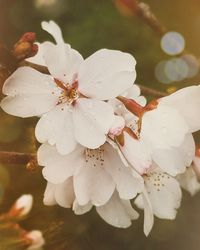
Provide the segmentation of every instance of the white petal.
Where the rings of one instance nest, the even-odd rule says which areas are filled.
[[[126,228],[130,226],[131,224],[131,220],[136,220],[139,216],[137,212],[133,209],[130,203],[130,201],[126,200],[121,200],[117,194],[115,193],[108,202],[104,205],[96,208],[96,209],[98,213],[101,217],[103,219],[109,224],[116,227],[122,228]]]
[[[143,226],[144,233],[147,237],[148,236],[152,229],[154,223],[154,219],[153,210],[150,200],[147,193],[146,189],[144,188],[143,192],[136,198],[134,202],[140,209],[144,209],[144,228]]]
[[[52,94],[52,91],[57,91],[54,93],[58,95],[61,93],[58,90],[54,81],[50,76],[43,74],[34,69],[30,67],[19,67],[5,82],[2,91],[4,95],[14,96],[19,95],[30,94],[34,95],[45,94]]]
[[[147,237],[152,229],[154,222],[153,209],[151,205],[149,198],[148,200],[148,195],[146,191],[145,189],[142,194],[144,207],[144,233]]]
[[[153,171],[145,177],[145,183],[148,194],[149,199],[151,203],[153,209],[153,213],[158,217],[162,219],[175,219],[177,211],[177,210],[180,206],[182,195],[181,190],[179,184],[176,179],[170,176],[165,173],[158,171]]]
[[[56,204],[55,195],[55,193],[56,185],[49,182],[48,182],[44,193],[44,197],[43,201],[44,205],[51,206]]]
[[[106,100],[114,98],[122,93],[126,90],[131,87],[135,80],[136,76],[135,66],[136,64],[134,57],[127,53],[119,51],[103,49],[96,52],[85,60],[81,65],[78,75],[79,89],[81,93],[88,97],[97,98],[97,99]]]
[[[73,125],[72,114],[69,109],[69,107],[65,104],[62,104],[58,105],[53,109],[52,110],[41,117],[36,126],[35,134],[38,141],[42,143],[48,142],[51,145],[56,145],[57,150],[61,154],[67,154],[71,152],[75,149],[77,143],[76,142],[74,135],[74,129]]]
[[[92,209],[93,205],[89,202],[89,203],[83,206],[79,205],[76,199],[73,204],[73,210],[76,215],[80,215],[84,214],[88,212]]]
[[[55,22],[51,20],[51,21],[48,22],[44,21],[41,23],[42,29],[46,31],[50,34],[52,35],[56,42],[56,43],[60,44],[58,43],[63,43],[64,41],[62,35],[61,29],[60,28]]]
[[[32,57],[27,58],[26,61],[36,64],[43,65],[41,66],[46,66],[46,64],[44,59],[44,55],[45,47],[50,45],[47,44],[52,44],[52,43],[47,41],[47,42],[40,43],[36,43],[38,47],[38,51],[36,55]]]
[[[190,86],[177,91],[169,96],[160,99],[159,102],[162,104],[170,106],[176,108],[185,119],[188,125],[191,132],[194,132],[200,129],[200,118],[199,114],[200,106],[200,97],[199,99],[200,93],[200,86]]]
[[[40,73],[33,69],[26,67],[21,67],[10,76],[6,81],[3,88],[3,93],[8,96],[3,99],[1,103],[1,107],[4,111],[8,113],[16,116],[25,117],[38,116],[50,110],[56,106],[60,92],[55,85],[51,77]]]
[[[73,188],[73,181],[72,177],[69,177],[65,182],[56,185],[55,194],[55,199],[57,203],[61,206],[65,208],[71,208],[75,198],[75,196]]]
[[[152,148],[169,148],[173,146],[178,147],[183,142],[184,138],[188,131],[188,127],[183,117],[179,113],[176,109],[159,104],[157,108],[144,114],[142,120],[142,124],[140,136],[143,141]]]
[[[84,166],[78,170],[74,177],[74,189],[78,203],[81,205],[86,205],[90,200],[93,205],[98,206],[105,204],[110,198],[114,191],[115,187],[115,185],[111,177],[104,169],[105,168],[98,167],[88,166]]]
[[[196,193],[200,191],[200,183],[197,178],[197,176],[194,171],[192,167],[190,167],[182,174],[177,176],[177,180],[178,180],[182,188],[189,192],[192,196],[196,194]]]
[[[151,156],[150,152],[143,142],[139,140],[137,140],[131,137],[128,133],[124,132],[124,146],[122,146],[120,147],[123,154],[128,162],[136,169],[138,173],[143,174],[147,172],[147,171],[151,166],[152,161],[151,160]]]
[[[169,174],[173,176],[177,176],[176,175],[184,172],[186,167],[186,165],[182,156],[176,148],[172,148],[174,149],[160,149],[154,150],[153,155],[152,153],[152,158],[157,165],[163,170]]]
[[[61,81],[65,84],[69,83],[73,83],[76,79],[78,70],[83,59],[79,52],[71,48],[69,44],[64,44],[58,45],[48,44],[48,46],[45,46],[44,51],[44,59],[49,71],[53,77]]]
[[[117,152],[113,147],[108,144],[104,144],[104,164],[103,166],[107,172],[111,175],[116,185],[116,189],[118,190],[120,198],[125,199],[130,199],[134,198],[137,194],[138,193],[142,191],[143,187],[143,181],[142,177],[135,172],[129,167],[124,166]]]
[[[106,136],[105,136],[108,132],[112,124],[114,119],[114,115],[112,107],[106,103],[102,101],[88,99],[82,98],[77,101],[73,110],[73,115],[75,135],[76,140],[81,144],[87,147],[92,149],[97,148],[103,144],[106,140]]]
[[[77,168],[83,165],[84,160],[83,153],[84,155],[84,150],[85,149],[80,146],[78,147],[70,154],[63,156],[58,153],[55,147],[51,146],[47,144],[43,144],[38,150],[38,161],[39,165],[44,166],[43,170],[43,174],[44,178],[51,182],[55,184],[62,183],[71,176],[73,175]]]
[[[180,153],[181,152],[185,162],[186,166],[190,166],[195,157],[195,142],[193,137],[192,134],[187,134],[184,139],[183,143],[182,144],[179,148]]]
[[[181,146],[176,148],[166,149],[155,149],[152,154],[152,158],[157,165],[163,170],[167,173],[173,176],[175,176],[178,174],[185,172],[187,166],[190,166],[191,163],[194,158],[195,152],[195,145],[194,140],[191,134],[187,134],[189,135],[186,135],[184,140]]]

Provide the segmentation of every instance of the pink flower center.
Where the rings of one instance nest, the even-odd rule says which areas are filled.
[[[58,104],[62,103],[66,103],[70,105],[75,103],[75,101],[79,98],[80,94],[78,90],[78,82],[76,81],[75,80],[73,84],[66,83],[68,84],[65,84],[59,80],[57,79],[55,79],[55,82],[60,89],[62,89],[62,92],[59,98],[59,100]]]

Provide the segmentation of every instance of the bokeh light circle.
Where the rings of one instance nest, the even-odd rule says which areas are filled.
[[[165,73],[170,80],[173,81],[180,81],[186,78],[188,74],[189,68],[186,62],[181,58],[174,58],[172,59],[167,61],[166,65],[165,66]]]
[[[185,61],[188,66],[188,73],[187,77],[190,78],[194,77],[198,74],[199,70],[199,62],[195,56],[191,54],[185,54],[187,55],[183,55],[181,58]]]
[[[167,84],[171,83],[171,81],[167,76],[165,72],[165,69],[167,61],[163,61],[159,62],[156,66],[155,71],[155,75],[158,81],[162,83]]]
[[[173,32],[168,32],[162,37],[161,42],[161,47],[164,52],[169,55],[177,55],[184,51],[185,46],[185,42],[184,38],[180,33],[171,31]]]

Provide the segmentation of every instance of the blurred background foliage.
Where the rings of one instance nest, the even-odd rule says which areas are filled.
[[[100,48],[118,49],[133,54],[137,61],[137,83],[145,85],[160,90],[170,91],[186,86],[199,83],[200,77],[198,72],[194,77],[167,84],[159,82],[155,76],[156,65],[161,61],[173,58],[163,52],[160,46],[160,37],[149,27],[136,16],[122,16],[112,0],[31,0],[0,0],[0,43],[12,46],[24,32],[31,31],[36,32],[38,41],[43,41],[50,38],[40,27],[41,21],[53,19],[61,26],[65,40],[86,57]],[[108,225],[98,217],[94,211],[82,216],[76,216],[69,210],[56,207],[45,207],[42,202],[43,194],[45,187],[45,182],[41,175],[41,170],[37,169],[33,172],[27,170],[25,166],[6,166],[0,165],[0,212],[5,211],[17,197],[24,193],[32,193],[35,199],[34,207],[29,217],[21,225],[28,230],[37,229],[42,230],[47,241],[45,249],[52,250],[123,250],[161,250],[177,249],[184,250],[200,250],[200,194],[192,198],[184,192],[182,206],[175,221],[156,220],[153,231],[147,239],[143,234],[143,216],[128,229],[117,229]],[[152,10],[161,22],[170,30],[176,31],[182,34],[186,43],[186,49],[192,53],[198,61],[200,56],[200,0],[170,0],[166,1],[154,0],[146,0],[145,3],[149,4]],[[12,117],[0,111],[0,149],[4,150],[24,152],[35,152],[37,145],[34,138],[34,126],[37,119],[23,119]]]

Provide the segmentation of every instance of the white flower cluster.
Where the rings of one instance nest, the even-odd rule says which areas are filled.
[[[47,67],[50,74],[43,74],[29,67],[22,67],[16,70],[6,81],[3,87],[3,93],[7,96],[1,101],[1,106],[4,111],[15,116],[24,117],[36,116],[40,117],[35,130],[37,140],[42,144],[38,151],[38,162],[43,167],[43,176],[48,181],[44,197],[44,204],[49,205],[58,204],[63,207],[72,208],[75,214],[84,214],[94,206],[98,214],[111,225],[125,228],[131,225],[131,221],[138,218],[138,214],[131,203],[134,198],[135,205],[144,210],[144,232],[147,236],[152,228],[155,216],[165,219],[174,219],[182,198],[181,185],[193,194],[200,189],[200,185],[191,164],[195,156],[195,145],[192,133],[200,129],[200,86],[192,86],[178,91],[171,95],[147,104],[145,98],[141,96],[139,87],[133,84],[136,78],[135,61],[134,57],[129,54],[114,50],[102,49],[96,52],[84,60],[82,56],[68,44],[64,42],[60,28],[53,22],[42,22],[42,28],[54,37],[56,44],[46,42],[39,44],[39,50],[37,55],[28,60]]]

